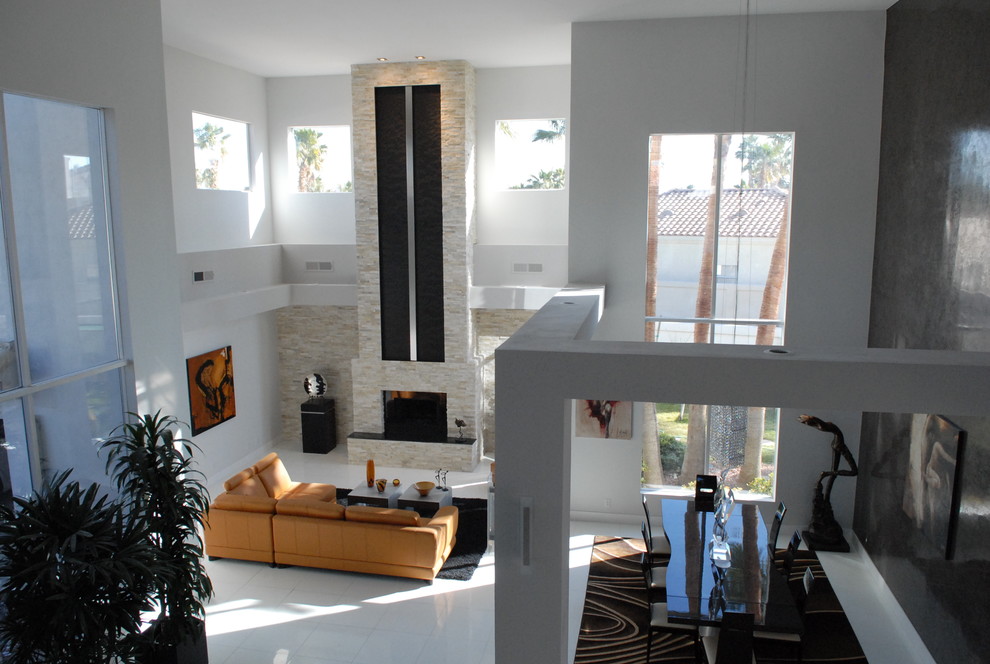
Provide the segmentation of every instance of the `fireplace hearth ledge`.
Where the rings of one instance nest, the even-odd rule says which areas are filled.
[[[466,438],[462,441],[450,436],[445,442],[402,441],[385,439],[384,434],[360,432],[354,432],[347,436],[348,463],[358,465],[366,463],[368,459],[374,459],[377,466],[383,466],[434,470],[440,468],[472,473],[481,461],[481,452],[479,440],[472,438]]]

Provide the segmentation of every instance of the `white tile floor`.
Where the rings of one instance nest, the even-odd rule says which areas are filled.
[[[296,567],[273,569],[261,563],[227,560],[206,562],[217,594],[207,608],[207,630],[211,664],[317,664],[340,663],[399,664],[494,664],[494,553],[491,547],[470,582],[437,579],[432,585],[408,579]],[[930,664],[931,658],[896,606],[892,609],[883,584],[867,557],[854,550],[854,554],[823,561],[830,576],[842,580],[833,584],[848,612],[871,664]],[[588,565],[594,534],[639,537],[639,520],[620,523],[571,522],[569,617],[569,661],[572,661],[584,600]],[[313,455],[287,449],[277,449],[293,479],[354,487],[365,479],[365,465],[348,465],[345,446],[340,445],[328,455]],[[449,472],[448,481],[456,496],[486,498],[490,459],[485,461],[473,473]],[[432,471],[377,468],[378,477],[399,478],[403,484],[433,478]],[[222,478],[210,478],[211,492],[217,494]],[[903,644],[892,652],[890,643]]]

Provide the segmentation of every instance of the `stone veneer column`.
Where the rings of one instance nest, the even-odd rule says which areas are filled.
[[[408,390],[447,393],[448,431],[455,435],[454,417],[466,420],[465,435],[476,437],[479,427],[480,390],[479,367],[475,357],[469,300],[475,215],[475,76],[473,67],[465,61],[426,62],[352,65],[354,180],[357,229],[359,357],[352,362],[355,431],[382,433],[382,390]],[[441,85],[441,113],[444,285],[445,363],[381,361],[377,164],[374,90],[378,86]]]

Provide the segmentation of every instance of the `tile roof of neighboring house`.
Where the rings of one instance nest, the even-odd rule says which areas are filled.
[[[70,213],[68,220],[69,239],[90,239],[95,237],[94,211],[92,205],[88,205],[77,209]]]
[[[732,237],[777,237],[785,208],[788,203],[788,193],[777,189],[734,189],[722,191],[720,235]],[[674,189],[658,195],[659,236],[703,236],[707,220],[709,194],[708,190]]]

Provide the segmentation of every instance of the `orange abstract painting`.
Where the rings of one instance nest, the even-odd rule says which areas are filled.
[[[231,346],[228,346],[187,359],[187,374],[192,430],[192,436],[197,435],[231,418],[236,414]]]

